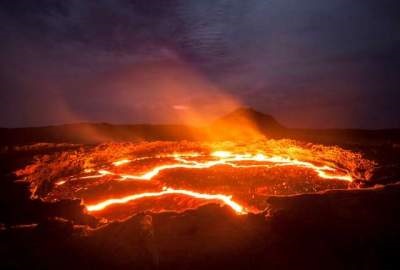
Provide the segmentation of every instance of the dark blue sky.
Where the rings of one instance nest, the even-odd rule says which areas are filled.
[[[286,126],[327,128],[334,127],[379,128],[400,127],[400,13],[397,0],[301,0],[250,0],[242,1],[224,0],[90,1],[29,1],[12,1],[2,0],[0,6],[0,126],[10,127],[55,124],[86,121],[121,123],[178,123],[193,117],[205,116],[203,120],[209,120],[240,105],[250,106],[260,111],[271,114]]]

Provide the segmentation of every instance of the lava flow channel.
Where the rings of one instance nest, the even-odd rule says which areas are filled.
[[[215,160],[201,162],[185,159],[185,157],[200,157],[199,153],[189,154],[177,154],[171,155],[177,163],[157,166],[149,171],[139,175],[134,175],[117,173],[102,169],[98,170],[96,175],[85,176],[80,178],[93,178],[102,177],[108,175],[118,176],[120,181],[129,180],[137,180],[150,181],[162,171],[164,170],[180,168],[195,169],[201,169],[210,168],[219,165],[227,165],[236,168],[240,168],[263,167],[268,168],[280,166],[294,166],[306,168],[313,170],[317,173],[319,177],[326,179],[334,179],[346,181],[352,181],[351,175],[347,174],[345,175],[341,174],[335,169],[326,165],[322,166],[318,166],[311,163],[277,156],[268,157],[263,154],[236,154],[226,151],[217,151],[210,154]],[[86,205],[88,212],[100,211],[114,204],[123,204],[148,197],[159,197],[171,194],[184,195],[199,199],[219,201],[230,207],[238,214],[243,214],[247,212],[244,207],[232,200],[232,196],[219,194],[206,194],[184,189],[175,189],[170,188],[157,192],[149,192],[134,194],[125,197],[108,199],[94,204]],[[132,160],[127,159],[123,159],[112,162],[113,166],[118,167],[132,162]],[[244,161],[249,161],[263,164],[237,164]]]
[[[148,197],[157,197],[166,195],[170,194],[183,195],[189,196],[195,198],[215,201],[215,200],[219,201],[232,208],[235,212],[239,214],[243,214],[247,213],[244,207],[233,201],[231,196],[224,195],[220,194],[205,194],[192,191],[188,190],[174,189],[170,188],[166,188],[162,191],[158,192],[149,192],[145,193],[135,194],[121,198],[111,199],[106,200],[99,203],[90,205],[86,205],[86,209],[90,212],[98,211],[102,210],[111,205],[116,204],[124,204],[136,200]]]
[[[98,175],[83,176],[78,178],[85,179],[102,177],[108,175],[120,176],[120,180],[141,180],[150,181],[162,171],[164,170],[180,168],[195,169],[204,169],[213,167],[219,165],[226,165],[237,168],[263,167],[268,168],[279,166],[294,166],[306,168],[313,170],[318,174],[318,176],[324,179],[334,179],[348,181],[352,181],[353,179],[351,175],[347,174],[346,175],[340,174],[333,168],[326,165],[322,166],[318,166],[308,162],[276,156],[268,157],[263,154],[236,154],[226,151],[216,151],[211,154],[216,160],[207,161],[203,162],[191,161],[184,158],[184,155],[178,154],[172,155],[177,163],[158,166],[145,173],[140,175],[122,174],[112,172],[108,170],[101,169],[97,171]],[[117,167],[132,162],[128,159],[124,159],[113,162],[112,164]],[[237,162],[244,162],[242,161],[263,162],[265,164],[238,165]],[[197,155],[193,154],[189,156],[200,156],[200,154]]]
[[[184,141],[172,142],[167,141],[132,143],[107,143],[92,147],[79,148],[73,151],[63,151],[37,156],[31,164],[19,169],[15,173],[19,180],[29,182],[31,197],[51,202],[78,198],[82,200],[87,211],[97,216],[114,219],[125,218],[139,211],[161,211],[169,209],[185,210],[197,207],[206,203],[215,202],[229,206],[237,213],[261,211],[267,207],[265,197],[272,195],[287,195],[309,193],[338,188],[348,188],[353,181],[367,181],[373,174],[376,163],[363,157],[360,153],[334,146],[317,145],[290,140],[271,140],[258,141],[244,144],[235,142],[188,142]]]

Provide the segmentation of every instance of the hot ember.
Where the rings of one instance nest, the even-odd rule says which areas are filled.
[[[266,206],[266,197],[272,195],[283,195],[316,192],[329,189],[347,188],[355,182],[367,180],[371,174],[374,163],[363,158],[359,154],[336,147],[329,147],[302,143],[290,140],[265,140],[247,144],[225,142],[211,143],[185,142],[155,142],[103,144],[93,148],[83,147],[78,150],[64,152],[38,157],[34,163],[16,172],[17,176],[24,177],[31,185],[32,196],[50,201],[73,198],[81,198],[88,212],[94,215],[111,219],[125,218],[135,213],[148,210],[156,212],[169,210],[180,211],[197,207],[209,203],[218,203],[229,207],[238,214],[262,211]]]

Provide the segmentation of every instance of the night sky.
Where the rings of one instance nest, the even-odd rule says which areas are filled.
[[[283,124],[290,127],[334,128],[400,128],[400,12],[398,0],[245,0],[171,0],[121,1],[103,0],[97,1],[1,0],[0,6],[0,126],[7,127],[35,126],[76,122],[143,123],[183,123],[195,116],[197,123],[210,120],[239,106],[247,106],[272,115]]]

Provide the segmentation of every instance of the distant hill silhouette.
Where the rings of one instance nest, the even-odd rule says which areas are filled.
[[[251,108],[247,107],[241,107],[230,113],[220,118],[213,123],[212,126],[230,126],[236,128],[240,127],[244,127],[250,125],[258,130],[263,133],[280,133],[287,129],[275,120],[271,115],[261,113]]]
[[[28,144],[40,142],[52,142],[59,143],[63,142],[72,143],[94,144],[109,141],[167,140],[233,139],[257,139],[265,136],[269,138],[288,138],[320,143],[339,144],[382,143],[400,143],[400,129],[374,130],[346,129],[293,129],[283,126],[270,115],[259,112],[251,108],[242,107],[226,115],[219,118],[206,127],[198,128],[182,125],[152,125],[148,124],[134,125],[117,125],[102,123],[84,123],[42,127],[12,128],[0,128],[0,145],[13,145]]]
[[[194,138],[198,130],[194,128],[182,125],[149,125],[145,124],[135,125],[116,125],[104,123],[80,123],[78,124],[72,124],[55,126],[39,127],[17,128],[0,128],[0,145],[26,144],[40,142],[51,142],[60,143],[64,142],[73,143],[94,144],[109,141],[127,141],[150,140],[181,140]]]

